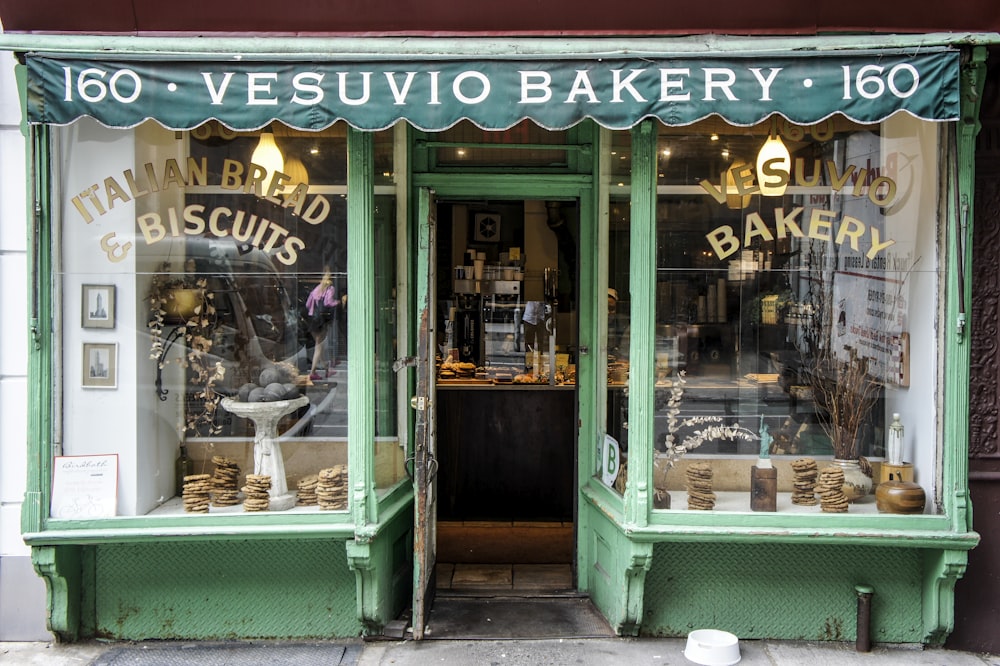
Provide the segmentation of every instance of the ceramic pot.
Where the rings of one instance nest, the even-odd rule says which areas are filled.
[[[883,513],[906,514],[923,514],[926,499],[925,492],[919,484],[903,481],[888,481],[879,484],[876,489],[876,505],[879,512]]]
[[[831,463],[843,469],[844,475],[844,481],[843,492],[849,502],[856,502],[866,497],[871,493],[873,486],[873,479],[862,471],[859,460],[852,460],[834,459]]]

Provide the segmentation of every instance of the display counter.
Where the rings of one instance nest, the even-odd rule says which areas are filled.
[[[437,392],[439,520],[448,521],[499,520],[572,521],[575,470],[576,396],[573,385],[492,384],[466,385],[441,382]]]

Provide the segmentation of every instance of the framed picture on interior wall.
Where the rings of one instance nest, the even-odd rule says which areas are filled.
[[[82,363],[83,367],[82,384],[83,388],[116,388],[117,370],[117,356],[118,348],[117,343],[83,343]]]
[[[115,285],[103,285],[83,284],[82,289],[82,328],[109,329],[115,328]]]
[[[475,242],[489,242],[494,243],[500,241],[501,216],[497,213],[484,212],[474,214],[474,229],[473,237]]]

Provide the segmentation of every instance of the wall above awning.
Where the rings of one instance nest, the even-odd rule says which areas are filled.
[[[129,128],[151,118],[168,128],[184,131],[213,118],[235,130],[255,130],[277,121],[302,130],[319,130],[342,120],[363,131],[386,129],[402,119],[427,132],[445,129],[466,118],[484,129],[506,129],[527,118],[549,129],[565,129],[589,117],[609,129],[627,129],[646,117],[671,125],[687,125],[714,114],[737,126],[751,126],[776,113],[805,126],[839,113],[861,123],[876,123],[899,111],[932,121],[952,121],[959,117],[959,51],[943,48],[918,53],[878,52],[669,56],[516,59],[298,60],[152,56],[111,59],[28,54],[28,118],[31,123],[65,125],[87,115],[110,127]]]

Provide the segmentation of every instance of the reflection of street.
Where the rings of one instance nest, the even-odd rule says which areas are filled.
[[[306,395],[311,399],[309,409],[299,423],[283,435],[285,437],[300,436],[323,439],[346,439],[348,434],[347,423],[347,390],[348,376],[345,363],[331,369],[330,377],[313,381],[311,386],[304,387]]]

